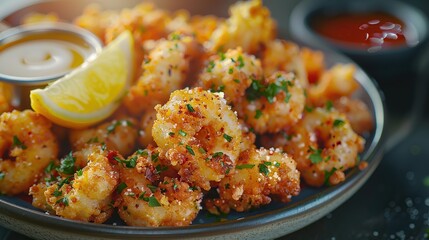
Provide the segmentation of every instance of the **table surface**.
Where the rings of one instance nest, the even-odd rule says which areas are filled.
[[[387,131],[387,135],[397,132],[401,122],[408,121],[409,126],[404,131],[405,135],[398,141],[392,144],[391,148],[386,152],[380,165],[365,185],[353,196],[341,206],[326,216],[316,222],[281,239],[429,239],[429,102],[429,98],[425,98],[428,88],[429,72],[428,60],[425,66],[420,67],[421,71],[410,70],[405,77],[399,75],[392,79],[377,79],[386,97],[386,104],[389,121]],[[297,0],[282,1],[278,0],[273,0],[265,2],[272,10],[272,14],[280,23],[280,32],[287,36],[289,32],[285,28],[290,12]],[[30,239],[20,234],[0,227],[0,239],[8,240],[15,239]],[[12,6],[16,6],[18,2],[26,2],[35,0],[1,0],[0,7],[0,15]],[[425,13],[429,13],[429,1],[410,1]],[[429,48],[422,55],[429,56]],[[405,83],[403,79],[408,79]],[[400,98],[396,97],[400,93]]]

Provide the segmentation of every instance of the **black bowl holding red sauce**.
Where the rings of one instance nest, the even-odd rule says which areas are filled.
[[[325,1],[315,0],[302,1],[293,11],[290,20],[290,31],[293,39],[309,47],[320,48],[331,47],[343,52],[354,60],[378,80],[383,81],[391,76],[401,74],[405,75],[412,69],[422,47],[426,44],[428,37],[428,22],[426,16],[419,10],[403,2],[388,0],[383,1],[371,0],[354,1],[338,0]]]

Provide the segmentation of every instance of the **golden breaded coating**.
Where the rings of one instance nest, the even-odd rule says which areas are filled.
[[[180,176],[186,181],[202,188],[205,190],[210,190],[210,181],[218,182],[234,168],[236,160],[239,154],[241,138],[242,134],[239,125],[237,117],[228,105],[227,105],[222,93],[212,93],[199,88],[179,90],[172,93],[169,101],[165,104],[156,106],[157,116],[153,128],[152,133],[154,140],[171,163],[178,171]]]
[[[227,103],[234,105],[241,101],[244,95],[246,90],[252,82],[252,79],[258,79],[262,78],[262,70],[260,61],[251,55],[244,53],[240,47],[234,49],[230,49],[224,53],[221,53],[214,55],[208,59],[207,63],[203,71],[200,75],[197,85],[207,90],[211,90],[213,92],[224,92]]]
[[[241,153],[236,166],[232,174],[222,179],[218,186],[219,198],[215,199],[208,199],[205,203],[208,210],[213,214],[228,213],[233,209],[239,212],[245,211],[265,205],[271,202],[271,197],[275,197],[279,199],[283,202],[289,202],[292,196],[298,195],[300,191],[300,174],[297,170],[295,161],[289,156],[278,149],[257,149],[251,148]]]
[[[186,81],[189,73],[191,60],[198,55],[198,45],[195,40],[191,37],[174,34],[172,34],[169,39],[160,40],[152,51],[148,55],[143,67],[143,74],[135,85],[131,87],[129,92],[124,100],[124,104],[128,111],[134,115],[138,115],[146,111],[151,111],[156,104],[162,104],[166,102],[173,91],[184,87]]]
[[[276,30],[276,25],[273,19],[271,18],[269,10],[262,5],[262,0],[251,0],[253,1],[239,2],[230,7],[230,17],[225,22],[220,24],[212,34],[207,46],[210,51],[215,52],[221,50],[225,50],[238,47],[242,48],[244,52],[251,53],[255,53],[259,51],[261,46],[267,43],[271,40],[275,38]]]
[[[316,108],[307,112],[301,121],[291,130],[290,134],[291,138],[284,147],[285,152],[291,155],[297,162],[297,167],[306,183],[311,186],[321,186],[325,184],[329,184],[334,185],[345,180],[344,171],[353,167],[358,163],[358,155],[364,148],[365,140],[353,131],[346,116],[333,109],[328,110],[325,108]]]
[[[249,126],[253,128],[256,133],[275,133],[292,126],[301,119],[305,104],[305,93],[300,81],[291,73],[287,74],[284,72],[276,72],[264,81],[254,80],[246,93],[246,98],[236,106],[239,117],[245,121]]]
[[[127,159],[122,162],[120,169],[121,182],[118,191],[120,195],[116,202],[120,216],[128,225],[135,226],[183,226],[190,225],[197,215],[201,207],[202,192],[197,188],[192,188],[189,184],[174,178],[162,176],[167,167],[162,165],[158,151],[155,149],[147,149],[143,150],[139,150]]]
[[[68,177],[59,182],[48,187],[44,193],[47,202],[55,212],[59,216],[70,219],[88,222],[103,223],[110,217],[113,212],[112,198],[115,190],[119,182],[119,175],[112,164],[109,161],[107,152],[98,146],[91,146],[92,153],[88,156],[88,164],[81,171],[74,173],[74,179]]]
[[[6,112],[0,115],[0,193],[8,195],[15,195],[27,191],[41,176],[45,168],[52,160],[57,158],[59,148],[58,143],[56,138],[51,130],[52,123],[41,115],[30,110],[19,111],[14,110],[11,112]]]

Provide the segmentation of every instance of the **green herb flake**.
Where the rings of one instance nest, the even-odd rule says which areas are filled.
[[[55,163],[54,161],[51,161],[45,169],[45,173],[52,173],[50,172],[56,168]]]
[[[226,141],[231,142],[232,141],[232,137],[226,134],[223,134],[223,136]]]
[[[335,167],[333,168],[329,171],[326,171],[325,169],[324,174],[324,184],[328,186],[330,185],[329,183],[329,179],[336,170],[337,172],[337,170]]]
[[[218,52],[219,57],[220,55],[220,60],[222,61],[226,59],[225,53],[223,52]]]
[[[73,156],[71,151],[70,153],[66,155],[62,160],[61,158],[60,166],[58,167],[58,171],[65,174],[70,175],[74,173],[75,171],[75,165],[74,167],[75,161],[76,160]]]
[[[333,126],[336,127],[340,127],[344,125],[345,123],[345,121],[341,119],[335,119],[333,123]]]
[[[189,104],[186,104],[186,106],[189,112],[195,112],[194,108]]]
[[[61,203],[65,205],[65,206],[69,206],[69,203],[68,198],[64,197],[65,198],[62,198],[56,201],[56,203]]]
[[[94,138],[90,138],[87,142],[87,144],[96,143],[98,143],[99,142],[98,137],[92,137]]]
[[[60,189],[55,189],[53,193],[54,196],[57,197],[58,197],[62,195],[62,191],[58,190]]]
[[[80,169],[76,171],[77,176],[82,176],[83,172],[83,171],[84,170]]]
[[[269,170],[267,166],[268,165],[263,164],[259,164],[258,166],[259,170],[259,172],[265,175],[266,176],[268,176],[269,172]]]
[[[125,166],[128,168],[134,168],[136,166],[137,156],[134,156],[130,158],[130,160],[125,162]]]
[[[187,145],[185,147],[190,154],[194,156],[195,156],[195,152],[193,150],[191,146]]]
[[[67,177],[63,179],[58,182],[58,188],[60,188],[65,184],[69,184],[70,182],[71,176]]]
[[[213,154],[212,157],[215,158],[223,156],[223,152],[217,152]]]
[[[315,108],[306,105],[304,108],[305,111],[309,113],[311,113],[314,109]]]
[[[242,170],[243,169],[251,169],[256,165],[254,164],[242,164],[240,165],[236,165],[236,169]]]
[[[158,202],[158,201],[154,196],[150,196],[148,199],[148,203],[149,207],[158,207],[162,205]]]
[[[206,67],[206,72],[211,73],[213,69],[215,66],[215,62],[213,61],[209,61],[207,68]]]
[[[124,182],[122,182],[118,185],[116,190],[118,194],[121,194],[122,191],[128,187],[126,183]]]
[[[245,64],[244,63],[243,57],[240,55],[237,59],[238,63],[239,63],[238,67],[239,69],[243,68]]]
[[[331,111],[333,107],[333,102],[330,100],[328,100],[325,105],[327,111]]]
[[[138,149],[135,153],[140,156],[148,157],[148,152],[146,150]]]
[[[274,165],[274,166],[278,168],[282,165],[278,162],[275,162]]]
[[[180,130],[178,131],[179,135],[180,135],[184,137],[187,136],[187,133],[182,130]]]
[[[157,175],[158,174],[159,174],[163,172],[168,170],[168,166],[165,166],[160,164],[155,167]]]
[[[206,154],[206,150],[204,148],[200,147],[199,146],[198,151],[202,154]]]
[[[169,132],[168,135],[172,137],[176,134],[173,132]]]
[[[170,37],[171,40],[180,40],[181,38],[182,37],[178,34],[172,34]]]
[[[232,80],[236,83],[240,83],[240,81],[241,80],[237,79]]]
[[[16,135],[14,135],[13,138],[13,146],[14,146],[18,147],[22,149],[26,149],[28,147],[22,143]]]
[[[122,120],[118,121],[115,121],[106,128],[107,129],[107,133],[109,134],[115,131],[115,129],[119,126],[123,126],[132,127],[133,125],[130,121],[126,120]]]
[[[157,188],[158,187],[150,184],[147,184],[147,186],[151,191],[152,193],[156,192]]]
[[[319,163],[323,161],[323,159],[321,155],[322,151],[321,149],[314,149],[310,147],[310,151],[312,151],[312,154],[310,154],[309,158],[312,163],[315,164]]]
[[[228,74],[233,74],[233,68],[231,66],[228,71]]]
[[[4,172],[0,172],[0,180],[3,180],[4,179],[6,174]]]
[[[159,157],[159,153],[153,153],[151,156],[151,160],[156,163],[158,161]]]
[[[259,119],[262,115],[262,111],[259,109],[257,109],[254,116],[255,119]]]

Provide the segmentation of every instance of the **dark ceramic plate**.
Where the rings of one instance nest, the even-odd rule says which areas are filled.
[[[78,238],[93,239],[126,239],[149,238],[168,238],[172,239],[187,238],[193,238],[224,239],[228,238],[259,239],[274,238],[290,233],[315,221],[328,213],[343,203],[359,189],[371,175],[379,164],[382,154],[382,135],[384,127],[384,106],[380,92],[365,72],[358,67],[355,77],[361,86],[354,97],[362,99],[369,107],[375,120],[375,130],[366,139],[367,143],[361,158],[368,162],[368,167],[362,171],[355,169],[348,172],[346,181],[334,187],[316,188],[305,187],[299,196],[295,197],[291,203],[285,204],[275,202],[256,210],[244,213],[232,213],[228,215],[226,221],[220,221],[202,211],[191,226],[183,227],[162,227],[158,228],[125,226],[116,216],[106,224],[96,224],[79,222],[48,215],[32,207],[30,203],[18,197],[12,197],[0,196],[0,225],[34,238],[43,239],[74,239]],[[36,11],[44,13],[54,11],[64,19],[69,20],[81,13],[83,7],[88,3],[83,1],[50,1],[25,6],[4,16],[0,16],[10,25],[16,25],[22,16],[32,11]],[[189,1],[183,1],[178,6],[177,2],[173,8],[187,8],[193,13],[207,14],[211,13],[224,16],[229,2],[225,1],[220,4],[216,1],[209,1],[191,5]],[[351,63],[351,61],[343,56],[333,52],[326,51],[327,66],[331,66],[336,63]],[[127,1],[115,7],[114,1],[105,1],[101,3],[109,8],[132,6],[135,1]],[[170,7],[166,1],[159,1],[160,6],[166,8]]]

